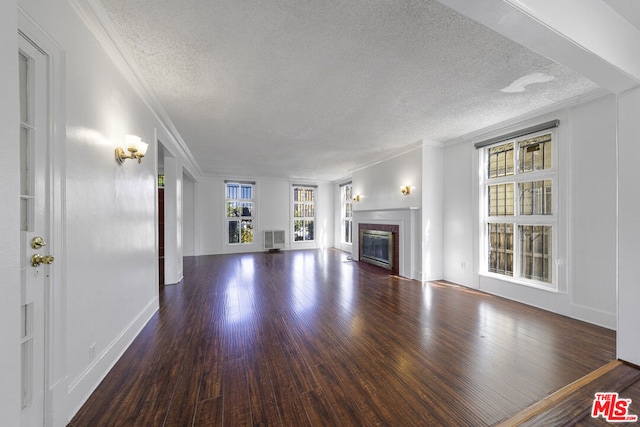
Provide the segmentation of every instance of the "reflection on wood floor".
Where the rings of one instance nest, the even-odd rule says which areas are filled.
[[[347,254],[336,250],[305,251],[185,257],[183,283],[162,288],[160,309],[71,422],[72,426],[284,425],[288,426],[421,425],[484,426],[504,421],[557,390],[615,359],[615,332],[473,290],[444,283],[423,283],[388,275],[376,267],[347,261]]]

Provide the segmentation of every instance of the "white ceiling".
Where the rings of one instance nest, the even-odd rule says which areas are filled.
[[[450,9],[434,0],[99,0],[135,61],[143,79],[151,86],[204,173],[225,176],[274,177],[334,180],[348,176],[351,171],[427,141],[440,144],[506,120],[532,112],[599,89],[595,83],[537,54]]]

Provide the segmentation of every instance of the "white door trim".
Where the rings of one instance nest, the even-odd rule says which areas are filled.
[[[53,426],[66,425],[68,421],[67,398],[66,345],[66,313],[64,301],[66,300],[65,277],[66,266],[65,235],[65,147],[66,131],[64,85],[65,61],[63,50],[43,29],[18,6],[18,29],[20,34],[46,54],[48,68],[47,73],[48,81],[47,106],[49,114],[48,144],[45,162],[47,166],[46,177],[46,208],[48,215],[47,227],[49,231],[48,249],[51,254],[55,254],[55,263],[50,266],[49,279],[45,293],[45,365],[44,420],[45,426]]]

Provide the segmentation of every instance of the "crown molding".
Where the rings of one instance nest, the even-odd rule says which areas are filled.
[[[422,148],[425,142],[424,140],[420,140],[403,148],[399,149],[399,151],[394,154],[364,165],[350,171],[351,176],[355,172],[357,172],[379,164],[414,151]]]

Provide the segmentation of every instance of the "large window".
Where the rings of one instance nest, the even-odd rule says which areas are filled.
[[[227,243],[232,244],[252,244],[254,240],[253,229],[254,231],[255,211],[254,198],[255,184],[251,182],[236,182],[226,181],[225,185],[226,203]]]
[[[315,241],[315,212],[316,186],[293,185],[293,231],[294,241],[298,242]]]
[[[353,217],[352,204],[352,184],[346,184],[341,186],[341,219],[342,227],[341,238],[342,243],[352,244],[352,221]]]
[[[481,186],[483,205],[483,238],[485,249],[485,271],[490,274],[500,275],[519,282],[547,287],[555,287],[553,258],[557,228],[557,204],[556,200],[557,176],[554,155],[555,131],[546,130],[489,146],[483,149],[484,175]]]

